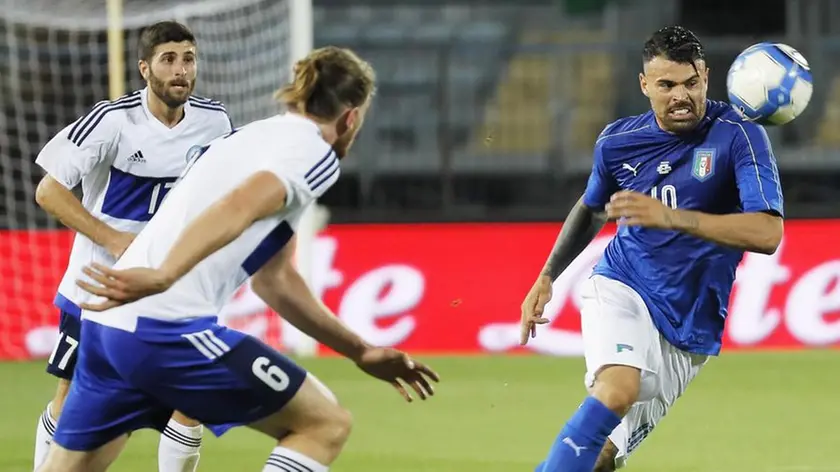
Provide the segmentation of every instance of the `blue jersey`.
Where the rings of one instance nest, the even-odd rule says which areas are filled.
[[[621,119],[607,126],[595,143],[593,167],[582,202],[591,209],[602,210],[613,194],[621,189],[643,192],[671,207],[715,214],[766,212],[783,216],[783,198],[776,164],[769,139],[761,126],[744,120],[724,102],[707,101],[706,116],[692,133],[676,135],[663,131],[657,124],[653,112]],[[593,272],[619,281],[634,289],[645,301],[655,325],[666,340],[677,348],[693,353],[715,355],[719,353],[736,269],[743,256],[743,251],[718,245],[681,232],[620,225],[617,233]]]

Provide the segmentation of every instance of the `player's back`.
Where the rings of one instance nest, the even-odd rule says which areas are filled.
[[[135,327],[137,317],[173,320],[217,315],[234,291],[285,245],[293,235],[303,209],[337,180],[339,173],[339,161],[331,146],[323,140],[315,123],[292,113],[252,123],[223,138],[219,138],[195,153],[194,160],[160,209],[116,264],[115,268],[140,267],[159,267],[185,228],[205,210],[258,171],[269,171],[282,180],[287,191],[286,207],[280,212],[254,223],[236,239],[201,262],[165,292],[101,313],[85,312],[84,317],[102,324],[132,331]]]
[[[207,143],[230,130],[230,121],[223,105],[209,99],[190,97],[184,108],[184,119],[172,129],[154,118],[148,106],[148,89],[141,89],[116,100],[99,102],[87,113],[58,133],[41,151],[36,162],[67,188],[82,184],[82,205],[95,217],[118,231],[138,233],[154,215],[186,164],[186,152],[197,143]],[[89,295],[74,284],[82,267],[93,262],[110,265],[115,261],[107,250],[97,245],[81,234],[76,234],[66,273],[59,287],[56,303],[62,310],[79,315],[78,305],[88,299]]]
[[[631,190],[648,194],[670,207],[714,214],[766,211],[782,215],[782,196],[772,151],[764,130],[757,125],[744,121],[725,104],[709,100],[705,117],[694,132],[682,135],[671,134],[660,129],[651,113],[621,120],[607,127],[596,145],[596,162],[585,200],[596,202],[619,190]],[[644,300],[657,327],[671,344],[688,351],[709,354],[718,353],[736,268],[743,255],[742,251],[714,244],[681,232],[624,226],[619,222],[618,232],[595,269],[595,273],[619,280],[637,291]]]

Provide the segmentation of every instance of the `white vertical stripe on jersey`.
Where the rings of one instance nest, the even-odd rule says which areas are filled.
[[[761,179],[761,175],[758,166],[756,155],[754,151],[752,143],[746,130],[742,124],[732,121],[718,118],[719,121],[731,124],[737,126],[743,134],[746,140],[748,146],[756,176],[759,192],[767,208],[772,208],[766,197]]]

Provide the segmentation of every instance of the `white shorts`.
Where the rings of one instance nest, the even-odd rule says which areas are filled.
[[[709,358],[705,355],[693,354],[677,349],[663,338],[654,325],[649,312],[642,298],[632,289],[621,282],[595,274],[587,283],[583,291],[581,312],[582,332],[587,373],[584,380],[588,390],[594,385],[596,374],[604,367],[610,365],[625,365],[639,368],[642,372],[639,398],[609,437],[618,450],[616,461],[617,468],[623,467],[628,457],[665,415]]]

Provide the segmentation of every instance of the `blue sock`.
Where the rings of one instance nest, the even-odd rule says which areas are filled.
[[[592,472],[602,449],[609,435],[622,419],[594,397],[588,397],[577,411],[566,424],[557,437],[545,461],[534,472]]]

